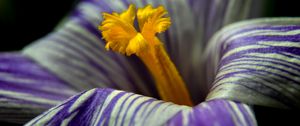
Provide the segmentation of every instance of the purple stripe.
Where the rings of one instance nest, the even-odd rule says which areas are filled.
[[[247,26],[250,28],[243,28],[242,30],[238,29],[237,31],[233,32],[228,35],[226,33],[226,37],[222,39],[219,43],[221,43],[221,47],[225,47],[224,45],[227,40],[228,42],[228,38],[229,39],[233,36],[244,33],[253,31],[254,30],[258,30],[256,31],[262,30],[259,32],[266,32],[268,30],[273,30],[273,32],[287,32],[295,30],[299,30],[300,28],[300,26],[296,25],[280,26],[275,26],[269,25],[265,26],[257,25],[256,25]],[[236,41],[237,43],[230,43],[230,45],[236,45],[238,47],[239,45],[243,45],[244,43],[246,46],[248,42],[248,44],[257,43],[255,42],[251,42],[245,41],[242,43],[238,42],[240,41],[234,40],[234,42]],[[233,30],[237,30],[235,29],[231,29],[231,31]],[[247,37],[250,38],[252,37]]]
[[[230,42],[230,44],[225,47],[227,48],[223,48],[221,51],[222,54],[226,54],[225,53],[236,48],[245,46],[250,45],[264,45],[262,41],[271,41],[281,43],[285,43],[280,41],[288,41],[293,42],[295,43],[300,42],[300,34],[297,35],[279,36],[265,36],[257,35],[259,36],[246,37],[238,39],[236,39]],[[277,46],[265,45],[266,46],[275,47],[279,47]],[[261,44],[258,43],[261,42]]]
[[[43,80],[50,80],[59,82],[64,83],[63,81],[52,75],[46,70],[40,66],[36,65],[37,63],[33,62],[35,61],[30,60],[23,56],[22,58],[21,55],[17,54],[0,54],[0,72],[4,72],[9,73],[13,75],[27,77],[27,78],[31,78]],[[10,55],[10,57],[5,57],[8,55]],[[18,56],[15,55],[20,55]]]
[[[265,53],[280,53],[285,52],[297,55],[300,55],[300,48],[292,47],[273,47],[271,48],[263,48],[251,49],[240,51],[236,53],[232,54],[229,56],[225,58],[220,61],[220,66],[222,66],[229,63],[230,62],[235,59],[238,59],[244,57],[245,54],[252,53],[261,53],[262,56]]]
[[[90,123],[93,123],[92,117],[95,112],[97,111],[97,107],[99,106],[103,107],[102,106],[107,98],[108,96],[113,90],[109,89],[97,89],[93,96],[89,97],[89,99],[83,104],[78,108],[73,111],[76,111],[72,113],[75,113],[77,110],[78,112],[76,115],[69,124],[69,125],[73,126],[78,125],[93,125]]]
[[[6,117],[2,120],[13,120],[17,118],[21,123],[27,122],[27,121],[43,111],[53,106],[53,104],[57,103],[66,99],[71,96],[70,92],[76,92],[67,85],[69,83],[66,83],[59,78],[54,75],[38,64],[25,56],[19,53],[2,53],[0,56],[0,74],[6,74],[0,77],[0,90],[5,91],[12,93],[13,94],[9,95],[4,92],[0,93],[0,100],[5,101],[1,103],[7,110],[3,110],[0,114],[7,114],[8,111],[19,114]],[[46,100],[54,103],[50,103],[39,101],[33,101],[39,98]],[[55,92],[49,89],[56,89],[60,89],[60,93]],[[11,95],[21,93],[18,97]],[[17,106],[12,106],[13,103]]]
[[[1,90],[5,90],[7,91],[21,93],[25,93],[34,97],[38,97],[45,98],[50,100],[50,99],[58,101],[61,100],[61,101],[66,99],[71,96],[67,94],[59,94],[52,92],[44,90],[39,89],[38,86],[35,86],[33,87],[29,85],[20,85],[21,83],[17,85],[16,85],[12,83],[5,82],[1,80],[0,79],[0,84]],[[59,89],[62,91],[67,90],[65,89]]]
[[[236,32],[232,34],[239,34],[255,30],[271,30],[285,32],[296,30],[299,30],[300,28],[300,26],[298,25],[282,25],[284,26],[277,25],[261,24],[252,24],[248,26],[245,26],[248,28],[244,28],[240,30],[241,29],[235,29],[239,31]]]
[[[72,91],[69,87],[65,86],[65,82],[56,77],[40,66],[39,66],[34,62],[24,56],[20,54],[14,53],[7,53],[5,54],[0,54],[1,64],[2,68],[0,69],[0,73],[2,72],[6,72],[10,78],[14,77],[18,79],[14,80],[9,80],[4,76],[0,77],[0,81],[1,89],[13,91],[17,92],[21,92],[30,94],[34,95],[33,91],[41,96],[49,98],[57,99],[58,100],[65,99],[71,95],[67,94],[55,94],[52,92],[44,90],[43,88],[50,87],[57,87],[63,90],[67,90]],[[19,79],[25,79],[33,81],[25,83],[19,81],[15,81]]]
[[[104,89],[101,89],[104,90],[104,94],[101,90],[98,89],[97,90],[97,94],[101,96],[96,97],[98,98],[96,101],[100,102],[98,103],[98,107],[101,108],[99,110],[94,112],[94,113],[98,113],[95,115],[99,115],[100,112],[104,109],[106,108],[103,107],[104,103],[109,95],[110,94],[113,92],[113,89],[108,88]],[[96,122],[93,122],[92,126],[93,125],[94,126]],[[101,100],[98,100],[99,98]],[[88,105],[87,108],[89,108]]]
[[[238,108],[242,114],[246,116],[246,117],[249,116],[250,116],[250,115],[244,106],[240,104],[236,105],[238,106]],[[250,118],[245,118],[247,124],[249,124],[254,125],[254,124]]]
[[[151,102],[155,101],[155,99],[150,99],[148,100],[147,100],[141,103],[135,110],[132,117],[131,118],[129,124],[130,126],[134,125],[134,121],[137,115],[137,112],[140,111],[141,107],[143,107],[145,103],[146,104],[148,105],[152,103]],[[118,120],[118,119],[119,118],[115,119]]]
[[[32,122],[32,125],[36,125],[36,123],[38,123],[40,119],[41,119],[45,118],[48,114],[52,112],[53,111],[47,111],[45,112],[41,115],[37,117],[36,118],[34,122]],[[57,118],[53,118],[47,122],[48,126],[50,122],[60,123],[58,122],[53,120],[57,120],[61,117],[58,117],[63,115],[64,114],[59,114],[60,112],[54,116]],[[68,102],[65,102],[61,104],[57,106],[56,106],[53,108],[51,109],[54,110],[66,105],[67,106],[71,106],[71,104],[65,104]],[[70,102],[74,103],[74,99],[76,99],[85,92],[81,92],[83,93],[80,93],[80,95],[73,96],[72,99],[68,100]]]
[[[8,77],[12,77],[20,79],[28,79],[37,81],[52,82],[56,82],[58,85],[55,86],[63,86],[63,82],[62,82],[58,79],[53,76],[41,75],[46,71],[41,71],[34,68],[32,68],[28,65],[32,65],[31,64],[27,65],[26,63],[22,64],[25,66],[28,66],[28,68],[27,70],[24,69],[19,67],[15,62],[11,67],[15,66],[15,67],[11,69],[12,68],[0,68],[0,73],[2,73],[6,75],[8,75]],[[4,66],[4,65],[0,63],[0,65]],[[23,62],[19,62],[17,63],[21,63]],[[21,69],[18,69],[19,68]],[[39,74],[40,73],[42,74]]]
[[[161,101],[157,104],[152,108],[151,107],[151,111],[147,113],[148,114],[144,117],[147,118],[144,120],[143,121],[141,124],[145,124],[145,122],[146,120],[149,116],[150,114],[151,116],[151,113],[154,113],[152,112],[162,104],[164,103]],[[141,114],[144,115],[144,113]],[[148,105],[148,107],[149,107],[149,106]]]
[[[231,116],[240,117],[235,119],[237,120],[234,120],[238,122],[238,124],[242,124],[241,119],[241,117],[242,119],[244,115],[241,116],[237,115],[237,114],[234,110],[234,109],[228,102],[224,102],[225,106],[226,106],[230,109],[228,110],[233,112],[231,112]],[[239,105],[237,104],[236,104],[237,106]]]
[[[85,100],[79,107],[74,110],[70,112],[69,111],[69,110],[72,106],[77,101],[80,96],[84,95],[87,91],[83,92],[80,94],[75,96],[71,99],[60,105],[60,106],[56,107],[56,109],[60,107],[61,105],[64,108],[60,110],[60,111],[51,118],[52,119],[45,124],[50,125],[61,125],[63,119],[69,118],[72,114],[76,114],[77,115],[73,117],[68,125],[91,125],[91,122],[92,124],[94,120],[92,120],[93,113],[95,113],[99,105],[101,108],[104,102],[108,96],[112,91],[111,89],[96,89],[96,91],[87,99],[83,99]],[[43,119],[47,113],[42,116]]]
[[[126,103],[129,98],[134,95],[133,93],[131,94],[125,98],[125,99],[121,104],[119,108],[123,108],[125,103]],[[122,109],[119,109],[118,113],[117,111],[116,119],[115,120],[119,120],[119,119]],[[118,121],[115,123],[115,126],[118,126]]]
[[[111,113],[113,110],[118,100],[126,94],[125,92],[122,92],[120,93],[112,99],[105,109],[104,108],[103,113],[101,117],[100,118],[99,123],[102,123],[104,121],[103,125],[108,125],[109,121],[110,118],[111,120]],[[97,125],[99,125],[98,123]]]
[[[132,107],[127,107],[125,111],[125,114],[122,119],[121,124],[124,124],[125,123],[125,119],[128,112],[128,110]],[[139,97],[136,97],[130,102],[128,106],[132,106],[132,104],[138,99],[143,97],[141,96],[137,96]],[[121,109],[122,109],[122,108],[121,107]]]
[[[295,67],[288,65],[278,62],[272,61],[263,60],[247,59],[241,59],[237,60],[234,60],[230,63],[236,63],[233,65],[229,65],[225,67],[223,67],[219,70],[224,70],[230,67],[242,65],[245,65],[242,63],[239,64],[238,62],[244,61],[248,62],[252,62],[253,61],[257,63],[259,66],[260,62],[265,63],[271,63],[277,65],[284,66],[288,68],[290,68],[296,70],[300,72],[300,67]],[[254,65],[252,64],[247,64],[249,65]],[[287,63],[289,63],[288,61]],[[244,63],[246,64],[248,63]],[[280,70],[282,70],[281,68]],[[290,73],[289,71],[288,73]]]
[[[264,32],[268,31],[269,33],[269,30],[273,30],[273,32],[287,32],[296,30],[300,30],[300,26],[298,25],[293,25],[281,26],[267,25],[265,26],[261,24],[252,24],[248,26],[244,26],[246,27],[242,29],[230,29],[230,34],[225,34],[226,36],[226,38],[222,39],[221,43],[225,43],[223,42],[228,41],[228,39],[235,35],[242,34],[247,32],[256,31]],[[232,32],[233,31],[235,32]]]
[[[60,121],[61,119],[70,117],[70,115],[74,112],[69,113],[68,110],[75,102],[82,94],[87,93],[85,92],[83,93],[81,93],[81,95],[78,95],[74,97],[70,100],[68,102],[70,103],[66,104],[60,105],[64,107],[59,111],[59,112],[55,114],[56,115],[52,117],[55,117],[50,119],[52,120],[50,120],[45,124],[50,125],[56,124],[57,125],[61,125],[61,121]]]

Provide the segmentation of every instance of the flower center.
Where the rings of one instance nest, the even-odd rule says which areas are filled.
[[[109,49],[129,56],[133,54],[137,55],[143,62],[145,64],[152,75],[155,81],[157,89],[162,100],[173,102],[177,104],[186,105],[192,106],[192,102],[189,95],[188,91],[184,82],[172,61],[170,59],[161,41],[156,37],[156,33],[160,33],[165,31],[170,26],[171,22],[170,17],[164,17],[168,13],[162,5],[154,9],[150,4],[144,8],[140,8],[136,11],[134,5],[130,5],[128,9],[120,14],[116,13],[109,14],[107,13],[103,13],[104,19],[99,28],[102,32],[103,37],[107,43],[105,48],[109,50]],[[138,32],[133,25],[136,15],[138,23],[141,32]]]

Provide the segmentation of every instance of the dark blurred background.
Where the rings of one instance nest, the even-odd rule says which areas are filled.
[[[45,35],[51,31],[59,22],[71,9],[73,7],[77,0],[0,0],[0,43],[1,41],[0,51],[18,50],[33,41]]]
[[[54,27],[58,24],[60,20],[70,12],[71,8],[76,4],[77,0],[0,0],[0,43],[1,41],[0,51],[7,51],[20,50],[26,45],[52,31]],[[254,108],[259,125],[280,125],[283,123],[286,125],[292,125],[297,122],[299,126],[300,125],[297,119],[299,111],[289,110],[289,111],[263,107],[259,106],[254,106]],[[299,5],[297,1],[288,0],[269,0],[268,4],[266,11],[264,15],[268,17],[272,17],[289,16],[293,17],[300,16]],[[6,125],[12,125],[11,123]]]

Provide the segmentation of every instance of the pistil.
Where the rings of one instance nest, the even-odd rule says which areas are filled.
[[[192,106],[193,105],[189,95],[189,93],[183,80],[180,75],[175,66],[168,55],[162,43],[156,36],[157,32],[158,33],[164,32],[170,26],[171,22],[170,18],[164,16],[168,13],[162,5],[154,9],[150,4],[144,8],[139,8],[136,15],[135,12],[135,7],[131,4],[128,9],[120,14],[116,13],[111,14],[103,13],[104,19],[99,28],[102,32],[103,37],[107,43],[106,48],[129,56],[133,54],[137,55],[143,62],[147,67],[154,79],[157,89],[162,100],[173,102],[177,104],[186,105]],[[137,14],[137,18],[141,32],[139,32],[133,27],[133,22]]]

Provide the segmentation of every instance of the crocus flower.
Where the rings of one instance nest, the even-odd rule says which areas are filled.
[[[299,81],[300,69],[299,18],[267,18],[244,21],[227,26],[219,30],[223,26],[245,18],[251,8],[250,0],[209,0],[191,0],[187,1],[179,0],[136,1],[84,0],[79,3],[73,13],[52,33],[28,46],[20,52],[9,52],[0,54],[1,85],[0,90],[1,99],[0,108],[1,121],[24,123],[28,125],[76,125],[80,126],[97,125],[148,125],[152,126],[167,125],[183,125],[187,126],[200,125],[248,126],[257,125],[251,106],[255,105],[291,109],[299,109],[300,103]],[[108,33],[105,24],[115,22],[109,18],[126,20],[136,28],[141,24],[141,19],[136,23],[134,19],[135,7],[129,4],[135,5],[142,10],[150,10],[161,9],[163,14],[158,17],[165,21],[165,26],[155,32],[164,32],[155,37],[146,38],[142,28],[131,36],[126,36],[126,42],[133,39],[141,40],[149,42],[151,38],[161,42],[159,48],[165,51],[162,62],[166,60],[170,64],[160,68],[167,69],[163,72],[152,71],[151,68],[157,68],[150,63],[155,61],[143,59],[143,54],[136,53],[148,48],[130,47],[127,51],[127,48],[117,48],[112,42],[119,37],[117,32]],[[172,75],[163,89],[159,87],[162,82],[158,79],[160,74],[165,75]],[[129,55],[134,54],[138,55],[126,56],[113,52],[117,51],[124,52]],[[161,93],[165,88],[168,94]],[[107,49],[112,49],[113,51],[106,51],[105,44]],[[146,18],[145,23],[152,19]],[[169,71],[168,66],[175,70]],[[100,32],[97,28],[100,23]],[[108,24],[110,30],[112,24]],[[141,47],[145,47],[142,42]]]

